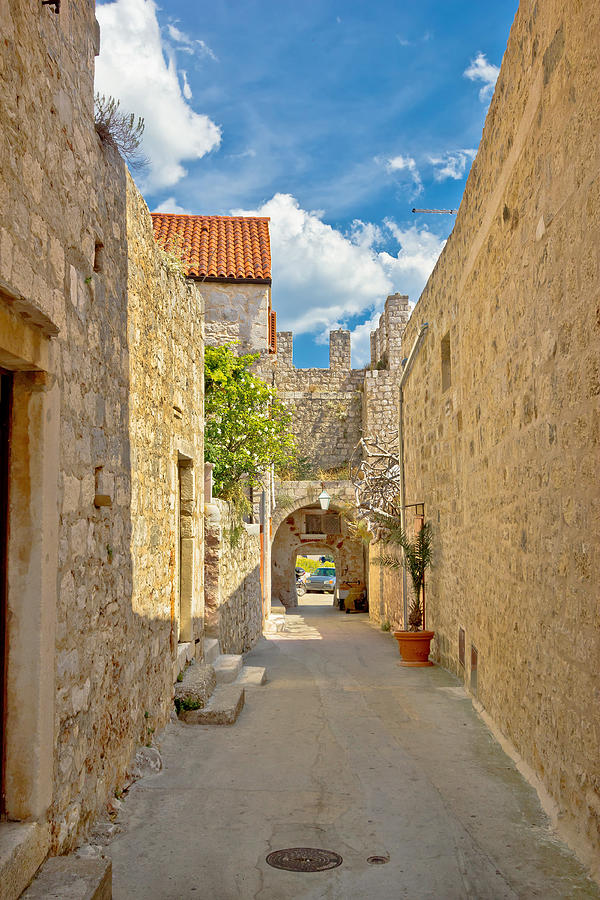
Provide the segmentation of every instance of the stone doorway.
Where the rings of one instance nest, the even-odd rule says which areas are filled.
[[[194,477],[193,460],[179,454],[177,487],[178,499],[178,538],[177,542],[178,554],[178,585],[176,611],[176,634],[178,643],[193,641],[193,617],[192,613],[194,586],[194,556],[195,544],[194,521]]]
[[[287,608],[295,608],[299,605],[295,584],[295,563],[298,555],[333,555],[335,563],[337,580],[352,580],[365,581],[365,556],[362,542],[352,536],[340,506],[332,504],[326,514],[321,511],[319,504],[312,502],[291,510],[286,510],[286,514],[276,529],[272,544],[272,594],[274,602],[279,601]],[[310,530],[318,526],[323,530],[317,532]]]
[[[6,715],[5,703],[6,687],[6,659],[7,639],[6,634],[7,612],[7,573],[8,527],[9,477],[10,449],[10,427],[12,396],[12,374],[0,368],[0,729],[0,815],[4,816],[6,812],[5,793],[5,761],[6,733],[5,727]]]

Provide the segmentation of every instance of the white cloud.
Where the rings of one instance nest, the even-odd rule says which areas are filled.
[[[196,40],[195,42],[199,49],[202,55],[206,56],[216,62],[218,61],[218,57],[216,55],[208,45],[202,40]]]
[[[173,42],[178,45],[178,49],[191,55],[196,54],[207,57],[217,62],[218,58],[212,50],[203,40],[191,38],[190,36],[172,24],[167,24],[167,33]]]
[[[462,74],[470,80],[484,82],[479,92],[479,98],[482,102],[486,102],[491,98],[500,71],[499,67],[494,65],[487,60],[485,54],[479,52]]]
[[[161,213],[169,213],[183,215],[187,215],[192,214],[191,211],[179,205],[174,197],[172,196],[167,198],[158,205],[156,207],[152,212]]]
[[[419,171],[415,161],[412,157],[406,156],[399,155],[385,160],[385,167],[388,173],[393,174],[404,172],[408,173],[414,189],[411,196],[416,196],[423,191],[423,185]]]
[[[182,91],[184,96],[186,100],[192,99],[192,91],[187,78],[187,72],[184,70],[182,70],[183,86]]]
[[[369,359],[368,333],[372,330],[388,294],[399,291],[417,300],[445,242],[424,228],[420,230],[415,225],[405,230],[389,219],[380,225],[355,221],[349,234],[344,234],[322,221],[322,213],[303,210],[295,198],[288,194],[277,194],[255,211],[235,210],[232,214],[270,216],[270,227],[273,276],[273,304],[278,313],[278,328],[299,333],[311,333],[326,339],[330,329],[342,326],[352,317],[364,316],[369,323],[354,328],[353,357],[356,365],[364,365]],[[376,249],[384,242],[398,246],[396,254]]]
[[[419,229],[416,224],[404,229],[391,220],[386,218],[384,224],[399,246],[396,256],[384,251],[378,254],[381,266],[396,286],[396,290],[406,293],[413,301],[417,300],[445,244],[445,240],[423,227]]]
[[[476,156],[477,149],[460,149],[462,150],[449,151],[439,157],[429,157],[429,160],[434,167],[434,177],[435,181],[440,182],[450,178],[456,180],[463,178],[468,167]]]
[[[182,91],[174,55],[166,58],[153,0],[117,0],[97,6],[96,13],[102,32],[101,51],[96,68],[96,91],[118,98],[124,111],[130,111],[145,118],[143,148],[150,161],[149,173],[141,181],[144,189],[151,191],[176,184],[187,173],[182,162],[200,158],[220,145],[221,130],[209,117],[195,112],[186,100],[184,78]]]

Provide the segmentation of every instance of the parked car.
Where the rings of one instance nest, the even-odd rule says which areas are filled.
[[[334,593],[336,582],[336,572],[335,568],[329,567],[319,567],[311,574],[306,578],[306,587],[308,592],[327,592]]]

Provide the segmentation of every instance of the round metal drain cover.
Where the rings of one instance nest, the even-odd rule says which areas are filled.
[[[371,865],[381,865],[385,864],[389,862],[389,857],[378,855],[374,855],[367,858],[367,863]]]
[[[333,851],[302,847],[300,848],[290,848],[272,852],[266,858],[267,863],[271,866],[279,869],[302,872],[312,872],[328,870],[339,866],[343,861],[342,857]]]

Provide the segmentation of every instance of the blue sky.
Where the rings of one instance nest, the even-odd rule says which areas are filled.
[[[151,162],[148,172],[135,178],[151,210],[213,214],[251,213],[271,216],[273,295],[280,330],[293,330],[296,365],[328,365],[327,331],[340,326],[352,329],[354,365],[368,364],[368,338],[389,292],[400,291],[416,301],[452,227],[453,216],[412,215],[412,207],[457,208],[478,142],[517,4],[516,0],[484,4],[479,0],[422,0],[418,3],[311,0],[305,3],[265,0],[173,0],[161,7],[150,0],[115,0],[96,7],[103,37],[96,72],[96,90],[119,98],[123,108],[145,117],[144,149]]]

